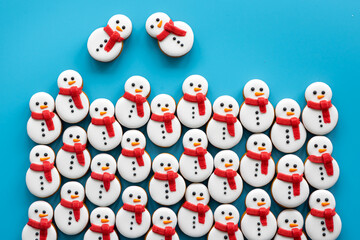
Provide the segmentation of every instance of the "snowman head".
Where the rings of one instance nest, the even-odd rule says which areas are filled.
[[[277,164],[277,169],[278,173],[281,173],[289,175],[296,174],[302,174],[304,171],[304,166],[302,160],[297,156],[293,154],[288,154],[280,158],[280,159]]]
[[[108,24],[113,31],[117,31],[120,35],[122,38],[126,39],[131,35],[132,31],[132,23],[130,19],[126,16],[121,14],[117,14],[117,15],[112,16],[108,22]]]
[[[124,133],[121,143],[122,148],[126,149],[133,150],[136,148],[145,148],[146,144],[146,139],[144,135],[144,134],[137,130],[128,130],[128,131]]]
[[[62,186],[60,194],[62,200],[63,199],[71,202],[74,201],[83,201],[85,196],[84,188],[79,182],[73,181],[71,181],[66,183]]]
[[[152,100],[151,105],[151,110],[154,114],[161,115],[162,115],[166,113],[174,113],[176,108],[176,103],[174,99],[169,95],[165,94],[161,94],[159,95],[158,95]]]
[[[54,111],[55,105],[54,98],[53,100],[52,96],[47,93],[43,92],[38,92],[32,96],[29,103],[31,113],[32,112],[41,113],[42,111],[47,110],[51,112]]]
[[[96,207],[92,212],[90,216],[90,223],[96,225],[101,226],[105,224],[112,225],[116,224],[115,223],[115,215],[113,211],[110,208],[106,207]]]
[[[202,130],[196,129],[189,129],[184,135],[183,140],[183,144],[184,148],[195,149],[199,147],[206,149],[208,145],[208,140],[206,135]]]
[[[116,170],[116,161],[112,156],[108,154],[107,154],[104,153],[96,155],[92,160],[91,165],[91,171],[94,172],[98,173],[103,174],[106,172],[111,174],[115,174]]]
[[[331,100],[332,96],[332,91],[330,87],[326,84],[322,82],[315,82],[308,86],[305,92],[305,97],[306,101],[321,102],[319,101],[326,100]]]
[[[277,219],[278,227],[287,230],[291,230],[294,228],[302,228],[304,223],[303,217],[299,211],[292,209],[287,209],[285,210],[284,210],[279,214]]]
[[[224,170],[231,169],[235,171],[239,168],[239,158],[237,154],[234,151],[230,150],[223,150],[221,151],[215,155],[214,160],[214,164],[215,168],[220,168],[218,169]]]
[[[83,80],[81,76],[77,71],[71,70],[65,70],[67,71],[63,71],[59,76],[57,82],[59,88],[63,88],[67,89],[72,87],[74,86],[78,87],[82,87],[83,83]]]
[[[221,96],[216,99],[213,105],[213,112],[221,115],[231,114],[234,116],[236,116],[239,112],[239,105],[235,99],[233,97],[225,95],[226,96]]]
[[[70,145],[74,145],[76,143],[86,144],[87,140],[87,136],[86,132],[82,127],[76,126],[71,126],[66,129],[63,134],[63,143]]]
[[[275,109],[275,113],[277,117],[288,119],[295,117],[299,118],[301,113],[301,110],[299,105],[295,100],[287,98],[285,98],[278,103]]]
[[[107,100],[109,99],[100,98],[98,99],[97,99],[91,103],[89,112],[91,118],[97,118],[112,117],[114,114],[114,106],[111,101]]]
[[[268,98],[270,93],[269,88],[265,82],[261,80],[257,79],[253,79],[246,83],[245,87],[244,85],[243,94],[245,98],[247,98],[256,99],[261,97],[266,98]]]
[[[167,171],[172,171],[177,172],[179,167],[178,161],[173,155],[166,153],[161,153],[163,154],[159,154],[153,161],[153,163],[152,168],[154,172],[165,173],[169,172]]]
[[[130,186],[125,189],[123,193],[122,198],[123,203],[131,204],[132,205],[136,205],[140,204],[141,205],[146,205],[148,200],[148,198],[146,193],[144,189],[138,186]]]
[[[316,190],[310,195],[309,200],[309,205],[310,209],[315,208],[313,209],[322,210],[322,211],[328,208],[335,208],[336,206],[335,198],[334,197],[332,193],[327,190]]]
[[[206,186],[200,183],[193,183],[189,185],[186,190],[185,197],[186,201],[196,205],[200,203],[206,205],[208,204],[210,200],[210,196],[208,190]]]
[[[147,19],[146,24],[146,30],[149,35],[154,38],[164,30],[164,25],[168,22],[170,21],[170,17],[166,14],[162,12],[158,12],[153,14]]]
[[[329,138],[328,138],[324,136],[315,136],[310,139],[307,145],[307,150],[309,155],[321,156],[321,155],[326,153],[331,154],[332,154],[333,148],[333,146]]]
[[[28,212],[28,215],[29,219],[32,219],[36,221],[40,222],[41,219],[44,219],[51,220],[53,216],[53,210],[50,204],[44,201],[36,201],[30,205]]]
[[[261,189],[254,189],[248,193],[246,197],[245,202],[247,208],[252,208],[256,209],[265,208],[269,208],[271,205],[271,200],[267,192]]]
[[[192,95],[196,95],[197,93],[201,93],[205,95],[207,94],[208,88],[208,83],[206,79],[203,76],[199,75],[192,75],[185,79],[184,83],[183,81],[182,90],[184,94],[186,93]]]
[[[222,204],[215,209],[214,214],[214,218],[215,222],[220,222],[218,223],[226,224],[230,222],[236,224],[238,223],[240,219],[240,215],[236,207],[232,205],[228,204]]]
[[[161,207],[154,212],[152,218],[153,225],[155,225],[161,228],[164,228],[169,226],[173,228],[175,228],[177,224],[177,219],[176,215],[170,208],[162,207]]]
[[[34,163],[39,164],[43,163],[45,161],[52,163],[55,161],[55,154],[53,150],[49,147],[45,145],[38,145],[34,147],[33,147],[29,155],[30,163]]]
[[[148,81],[148,80],[141,76],[131,76],[125,83],[125,91],[130,93],[134,95],[140,95],[144,97],[147,97],[150,93],[150,84]]]
[[[258,133],[260,134],[252,134],[248,139],[246,145],[247,150],[250,151],[257,153],[266,152],[271,152],[272,150],[272,143],[269,137],[266,135],[262,133]]]

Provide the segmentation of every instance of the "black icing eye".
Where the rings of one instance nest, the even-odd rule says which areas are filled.
[[[224,103],[220,103],[220,107],[224,107]]]
[[[102,164],[99,162],[96,164],[99,166]]]
[[[265,147],[267,145],[264,143],[262,143],[262,146]]]
[[[107,111],[108,110],[107,107],[104,107],[104,111]]]
[[[141,196],[139,195],[136,197],[139,199],[141,199]]]
[[[108,215],[105,215],[105,219],[108,219]]]
[[[74,80],[76,78],[72,77],[71,76],[71,80]]]
[[[47,105],[49,103],[45,102],[44,101],[44,105]]]
[[[324,146],[322,147],[326,149],[327,147],[327,145],[322,145]]]
[[[192,82],[189,84],[191,88],[192,87],[193,87],[194,84]]]
[[[160,216],[161,221],[163,218],[163,216]]]
[[[39,102],[38,102],[35,103],[37,107],[39,104]]]
[[[167,219],[168,220],[172,219],[168,216]]]
[[[97,112],[99,110],[96,106],[95,111]]]
[[[164,163],[160,163],[160,166],[163,167],[164,165]]]
[[[66,82],[67,80],[66,76],[63,80]]]
[[[229,104],[229,108],[232,108],[234,106],[231,104]]]
[[[325,198],[325,202],[328,202],[330,200],[327,198]]]
[[[161,20],[158,18],[156,18],[156,21],[159,22]]]
[[[193,139],[191,136],[189,139],[190,142],[194,140]]]
[[[121,22],[118,20],[116,20],[116,24],[119,24]]]
[[[234,161],[231,159],[230,158],[229,163],[232,163]]]
[[[259,91],[262,92],[263,90],[263,88],[260,88]]]
[[[129,142],[132,140],[129,138],[126,139],[128,143]]]
[[[317,148],[318,146],[318,144],[314,144],[314,147]]]
[[[196,192],[192,192],[192,195],[195,196],[196,194]]]
[[[80,135],[77,135],[76,138],[79,139],[80,139]]]
[[[127,28],[123,25],[122,28],[124,30]]]
[[[135,142],[139,142],[139,138],[135,138]]]
[[[256,202],[257,200],[257,198],[253,198],[253,201]]]
[[[169,167],[172,165],[169,163],[166,165]]]
[[[97,218],[100,218],[102,216],[99,214],[97,214]]]
[[[111,165],[108,163],[106,163],[106,166],[109,167]]]
[[[73,135],[71,134],[68,135],[70,136],[68,137],[73,138]]]
[[[132,83],[131,86],[134,87],[135,87],[135,83]]]
[[[200,196],[203,196],[203,193],[200,193]]]
[[[294,223],[297,223],[297,220],[293,220]]]
[[[325,93],[325,91],[324,91],[321,92],[323,96]]]
[[[286,112],[287,110],[286,106],[285,108],[284,106],[283,111]]]
[[[169,107],[169,104],[165,104],[165,107]]]
[[[261,201],[264,202],[265,202],[265,198],[261,198]]]
[[[290,221],[287,219],[285,219],[285,223],[288,223]]]
[[[144,86],[140,85],[140,89],[143,89],[143,87]]]
[[[47,214],[46,213],[45,209],[44,211],[42,211],[43,214]]]
[[[133,196],[133,194],[129,194],[129,197],[132,198]]]
[[[78,195],[78,191],[75,191],[75,195]]]
[[[255,141],[254,143],[255,147],[257,145],[257,141]]]
[[[198,84],[198,86],[200,89],[202,85],[200,84]]]
[[[296,110],[293,108],[291,108],[291,111],[294,112]]]
[[[296,168],[297,168],[297,164],[294,164],[293,167]]]
[[[223,215],[226,213],[223,211],[220,213]]]
[[[35,155],[36,157],[40,157],[38,156],[41,154],[37,153]]]
[[[221,162],[225,162],[225,159],[223,158],[222,157]]]
[[[36,213],[38,213],[38,210],[36,209],[33,211]]]
[[[232,212],[229,212],[229,216],[232,216]]]
[[[153,29],[154,27],[154,25],[149,25],[151,26],[149,27]]]
[[[156,105],[159,107],[161,107],[161,104],[159,103]]]
[[[71,192],[70,188],[67,192],[68,192],[69,195]]]
[[[316,95],[317,93],[317,91],[313,91],[313,94]]]
[[[251,91],[255,91],[255,88],[253,87],[252,86]]]
[[[286,163],[285,166],[288,167],[289,167],[289,163]]]
[[[44,156],[47,157],[49,155],[46,153],[44,153]]]
[[[198,142],[201,142],[203,140],[200,138],[198,138]]]
[[[316,201],[319,202],[322,200],[319,198],[317,198]]]

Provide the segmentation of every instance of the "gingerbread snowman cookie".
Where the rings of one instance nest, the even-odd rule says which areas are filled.
[[[94,209],[91,213],[90,218],[91,227],[86,231],[83,239],[86,240],[96,240],[100,239],[105,240],[119,240],[119,238],[117,234],[114,229],[115,229],[115,215],[113,211],[109,208],[107,207],[99,207]]]
[[[304,219],[300,212],[296,210],[290,209],[286,209],[281,212],[278,216],[277,220],[278,224],[278,230],[274,240],[307,240],[307,238],[303,232]]]
[[[178,240],[180,239],[177,233],[176,232],[177,219],[176,215],[170,208],[162,207],[156,210],[153,214],[152,219],[153,225],[149,232],[147,234],[145,238],[145,240]]]

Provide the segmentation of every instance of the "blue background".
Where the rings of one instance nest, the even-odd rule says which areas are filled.
[[[341,113],[338,127],[328,136],[335,146],[333,155],[341,166],[341,175],[337,184],[331,189],[337,199],[337,210],[343,221],[343,229],[340,239],[349,239],[354,236],[358,225],[359,205],[359,159],[358,154],[359,136],[360,45],[360,1],[316,0],[291,1],[287,0],[207,1],[182,0],[174,1],[69,1],[10,1],[0,0],[0,25],[2,33],[0,39],[0,60],[1,82],[0,95],[1,161],[0,176],[1,196],[0,200],[1,210],[0,225],[3,239],[19,239],[23,227],[27,221],[28,206],[37,199],[28,192],[24,180],[29,164],[28,153],[35,144],[26,135],[26,123],[30,115],[28,101],[33,94],[39,91],[47,91],[55,98],[58,90],[56,81],[58,76],[63,70],[72,69],[79,71],[84,80],[84,89],[91,101],[103,96],[115,103],[123,93],[124,81],[133,75],[142,75],[150,81],[152,88],[150,100],[159,93],[168,93],[178,100],[182,95],[181,86],[184,79],[191,74],[202,74],[209,82],[209,99],[213,102],[219,95],[230,94],[242,103],[242,88],[249,79],[258,78],[265,80],[271,89],[270,101],[275,105],[283,98],[290,97],[298,101],[301,107],[305,106],[304,93],[306,86],[315,81],[324,81],[333,88],[333,102]],[[166,12],[174,20],[183,20],[191,26],[195,34],[195,41],[192,51],[178,60],[167,57],[158,49],[156,41],[147,35],[144,26],[147,16],[158,11]],[[91,58],[86,49],[87,38],[96,28],[105,26],[109,18],[116,13],[123,13],[133,21],[133,33],[126,42],[121,57],[110,63],[99,63]],[[183,150],[181,141],[169,149],[160,149],[148,141],[147,150],[153,159],[160,152],[171,152],[178,158]],[[245,194],[253,188],[245,184],[243,195],[234,203],[242,214],[245,209],[244,202]],[[240,156],[245,152],[245,142],[250,133],[245,132],[243,139],[234,149]],[[54,206],[60,201],[58,193],[47,200]],[[82,239],[83,233],[76,237],[69,237],[59,232],[59,239]],[[152,212],[159,206],[151,200],[147,208]],[[305,216],[309,210],[305,203],[298,208]],[[282,210],[274,202],[271,209],[276,215]],[[51,145],[56,152],[62,145],[59,140]],[[305,146],[297,153],[302,159],[306,158]],[[120,200],[112,206],[115,212],[123,205]],[[116,149],[110,153],[117,159],[121,149]],[[284,154],[274,151],[273,156],[276,161]],[[88,118],[79,125],[87,128]],[[121,179],[123,189],[130,184]],[[219,151],[209,147],[210,153],[215,154]],[[212,201],[210,205],[213,209],[219,204]],[[189,239],[182,234],[178,228],[181,239]],[[84,184],[89,174],[80,180]],[[91,210],[95,207],[87,201],[88,206]],[[98,152],[89,148],[93,156]],[[139,186],[147,187],[147,180]],[[174,210],[180,207],[176,204]],[[264,188],[269,191],[270,186]]]

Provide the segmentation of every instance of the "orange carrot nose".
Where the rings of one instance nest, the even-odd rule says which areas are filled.
[[[109,167],[102,167],[103,172],[104,171],[109,169]]]
[[[197,199],[199,201],[204,199],[204,197],[196,197],[196,201]]]
[[[116,30],[120,31],[120,32],[124,31],[118,26],[116,26]]]
[[[135,89],[135,92],[138,93],[142,92],[142,90],[140,89]]]
[[[258,147],[259,152],[260,151],[265,150],[267,149],[264,147]]]
[[[292,112],[287,112],[287,115],[290,116],[294,115],[294,113]]]
[[[322,153],[326,151],[326,149],[319,149],[318,151],[320,152],[318,153]]]
[[[142,201],[139,199],[133,199],[133,202],[135,202],[133,203],[140,202]]]
[[[261,92],[255,92],[255,96],[261,96],[265,94]]]
[[[227,167],[225,168],[233,166],[233,164],[229,163],[225,163],[225,167]]]
[[[324,95],[318,95],[317,98],[320,99],[324,98]]]
[[[201,145],[201,143],[197,142],[196,142],[192,145],[197,146]]]
[[[40,109],[45,109],[49,107],[46,105],[42,105],[41,104]]]
[[[266,204],[265,202],[258,202],[257,204],[258,206],[262,206]]]
[[[49,157],[44,157],[39,159],[41,160],[39,161],[45,161],[51,158]]]
[[[131,144],[132,146],[136,146],[140,144],[139,142],[132,142]]]
[[[81,140],[79,139],[73,139],[73,142],[79,142]]]
[[[169,224],[173,222],[170,220],[166,220],[162,222],[165,224]]]
[[[225,108],[224,110],[225,112],[229,112],[233,110],[229,108]]]
[[[101,219],[101,223],[106,223],[110,221],[107,219]]]
[[[292,228],[295,227],[296,227],[299,225],[297,224],[292,223],[288,225]]]
[[[330,203],[326,202],[322,202],[322,204],[321,205],[325,207],[326,206],[330,205]]]
[[[172,167],[164,167],[164,170],[167,171],[172,169]]]
[[[290,172],[294,172],[297,171],[297,168],[290,168],[289,170]]]
[[[69,80],[68,85],[71,85],[75,83],[77,81],[70,81]]]
[[[46,217],[49,215],[47,214],[39,214],[40,219],[41,218]]]
[[[162,25],[162,19],[157,26],[159,29]]]
[[[169,108],[163,107],[160,109],[164,112],[169,110]]]
[[[77,195],[71,195],[71,198],[74,199],[80,197]]]
[[[229,220],[234,218],[231,216],[227,216],[226,215],[225,220]]]
[[[104,112],[100,112],[101,117],[102,116],[107,113],[105,110]]]
[[[195,92],[201,91],[203,89],[196,87],[194,89]]]

